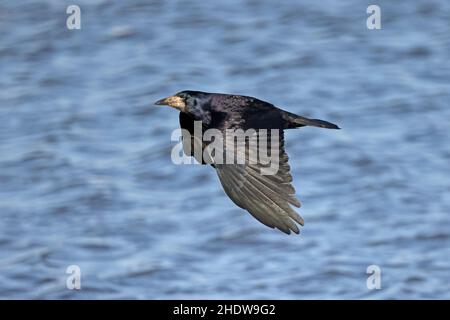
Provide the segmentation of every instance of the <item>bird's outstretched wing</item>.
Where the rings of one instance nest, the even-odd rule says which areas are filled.
[[[246,210],[260,222],[272,228],[276,228],[288,234],[292,231],[299,234],[299,229],[295,222],[303,226],[304,222],[300,215],[290,206],[300,207],[300,202],[295,196],[295,190],[291,183],[292,179],[288,162],[288,156],[285,151],[284,144],[284,130],[279,130],[278,138],[272,141],[270,133],[266,138],[267,149],[278,149],[278,157],[271,157],[278,169],[274,174],[261,174],[267,169],[267,165],[257,161],[250,161],[255,151],[250,156],[249,151],[253,149],[249,144],[249,138],[245,142],[245,152],[241,154],[235,150],[237,158],[241,159],[240,163],[226,164],[222,161],[218,162],[216,156],[211,155],[207,163],[203,157],[203,151],[208,145],[194,135],[194,119],[186,114],[180,112],[180,127],[190,134],[183,137],[183,148],[186,155],[193,156],[199,162],[203,164],[211,163],[215,169],[225,192],[235,204]],[[226,153],[235,147],[232,140],[225,133],[227,129],[249,128],[256,124],[249,120],[245,124],[226,119],[229,121],[219,121],[215,127],[223,133],[224,138],[222,160],[226,157]],[[193,151],[200,146],[202,153],[199,158]],[[257,155],[260,150],[255,150]],[[260,145],[258,140],[257,149]],[[237,120],[243,117],[236,117]]]
[[[267,139],[268,148],[276,148],[278,152],[275,165],[278,166],[278,170],[272,174],[261,174],[267,168],[267,164],[263,164],[258,161],[250,161],[251,157],[248,152],[252,149],[248,145],[248,139],[246,142],[245,155],[245,163],[237,164],[213,164],[216,170],[224,190],[234,203],[247,211],[260,222],[272,228],[276,228],[288,234],[292,231],[299,234],[299,229],[295,222],[303,226],[304,222],[298,213],[293,210],[291,206],[300,207],[300,202],[295,196],[295,190],[291,183],[292,179],[288,162],[288,156],[284,149],[284,135],[282,130],[279,130],[278,139],[271,143],[270,135]],[[225,152],[230,149],[230,139],[225,138]],[[260,148],[259,142],[257,148]]]

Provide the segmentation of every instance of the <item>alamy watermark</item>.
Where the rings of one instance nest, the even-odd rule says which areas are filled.
[[[77,5],[69,5],[66,10],[66,13],[70,15],[66,18],[66,26],[69,30],[80,29],[81,29],[81,10],[79,6]]]
[[[369,265],[366,270],[366,273],[370,275],[369,276],[366,281],[366,285],[369,290],[377,290],[381,289],[381,268],[377,265]]]
[[[381,29],[381,8],[377,5],[369,5],[366,10],[367,14],[370,14],[366,21],[366,25],[369,30]]]
[[[81,8],[77,5],[73,4],[66,7],[66,14],[70,15],[66,18],[66,27],[70,30],[76,30],[81,29]],[[379,5],[371,4],[366,8],[366,13],[371,15],[366,19],[366,27],[370,30],[377,30],[381,29],[381,9]]]
[[[70,290],[80,290],[81,288],[81,268],[77,265],[71,265],[67,267],[66,272],[69,275],[66,280],[66,288]]]
[[[223,131],[213,128],[202,131],[202,121],[194,121],[194,125],[193,132],[183,129],[177,129],[172,132],[171,141],[179,141],[172,149],[171,157],[173,164],[196,164],[193,160],[184,156],[183,153],[188,156],[193,156],[200,163],[205,163],[215,165],[221,165],[236,164],[240,165],[249,164],[258,165],[262,175],[274,175],[278,172],[280,161],[280,129],[248,129],[244,131],[243,129],[227,129]]]

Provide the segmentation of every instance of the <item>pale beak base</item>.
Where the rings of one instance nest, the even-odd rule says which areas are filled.
[[[167,105],[176,109],[181,110],[179,111],[184,111],[184,110],[186,106],[185,102],[181,97],[175,96],[172,96],[162,99],[159,100],[154,103],[156,105]]]

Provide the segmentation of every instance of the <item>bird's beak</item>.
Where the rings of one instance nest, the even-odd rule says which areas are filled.
[[[154,105],[167,105],[166,98],[162,99],[161,99],[155,102]]]
[[[158,100],[153,104],[157,105],[167,105],[177,109],[183,112],[186,106],[185,102],[181,97],[175,96],[171,96],[163,99]]]

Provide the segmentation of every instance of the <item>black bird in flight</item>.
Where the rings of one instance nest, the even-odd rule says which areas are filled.
[[[331,129],[340,129],[337,125],[322,120],[305,118],[283,110],[267,102],[248,96],[190,91],[183,91],[154,103],[158,105],[168,105],[180,111],[179,117],[180,125],[189,135],[182,134],[183,146],[183,152],[188,156],[192,156],[202,164],[209,164],[215,168],[225,192],[236,205],[246,210],[259,221],[267,226],[278,229],[288,234],[292,231],[298,234],[299,229],[295,222],[303,226],[304,222],[300,216],[290,205],[300,208],[300,201],[296,198],[288,161],[288,157],[284,149],[284,137],[283,130],[297,128],[305,126],[312,126]],[[244,156],[244,163],[225,164],[216,162],[214,155],[207,161],[193,151],[200,146],[202,153],[209,143],[194,135],[194,121],[201,121],[202,134],[208,129],[214,128],[225,134],[230,129],[240,129],[244,130],[253,129],[259,132],[263,129],[278,129],[279,134],[275,144],[267,135],[267,147],[275,147],[278,152],[277,162],[278,170],[272,174],[263,174],[262,170],[268,165],[249,160],[248,150]],[[231,149],[229,139],[225,138],[224,149]],[[245,145],[249,146],[249,140],[245,139]],[[259,141],[256,148],[260,147]]]

